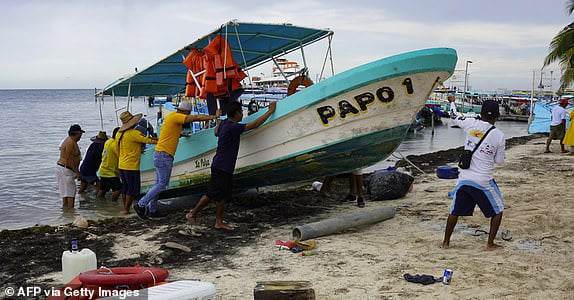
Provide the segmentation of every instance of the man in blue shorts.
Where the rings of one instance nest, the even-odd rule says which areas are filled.
[[[493,250],[501,246],[493,243],[501,223],[504,206],[502,194],[493,178],[493,172],[495,164],[503,164],[505,159],[505,138],[503,132],[493,126],[499,116],[499,107],[497,102],[490,100],[484,101],[481,110],[481,119],[465,118],[457,112],[453,96],[448,96],[451,104],[452,116],[454,123],[463,129],[466,135],[464,149],[472,151],[485,135],[484,139],[472,156],[469,169],[461,169],[456,187],[449,195],[453,198],[448,218],[442,247],[448,249],[451,235],[460,216],[472,216],[477,204],[485,217],[490,219],[490,230],[487,243],[487,250]]]
[[[218,136],[218,143],[216,153],[211,166],[211,177],[208,188],[207,194],[203,196],[195,207],[185,217],[192,223],[197,224],[197,218],[202,209],[212,200],[216,200],[216,217],[215,228],[220,229],[232,230],[232,227],[223,222],[224,204],[231,200],[233,184],[233,172],[234,172],[240,144],[240,137],[243,132],[257,128],[265,122],[275,111],[277,103],[273,102],[269,105],[268,111],[255,120],[247,124],[240,123],[243,117],[243,111],[240,103],[233,101],[228,104],[226,108],[227,118],[215,127],[215,135]]]

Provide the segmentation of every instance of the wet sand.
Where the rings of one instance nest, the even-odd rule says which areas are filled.
[[[384,206],[397,207],[397,217],[377,224],[318,239],[318,255],[306,257],[274,249],[273,244],[276,239],[289,239],[292,226],[360,209],[341,200],[346,192],[346,179],[339,179],[333,197],[324,198],[305,188],[237,197],[229,209],[228,219],[239,226],[234,232],[224,232],[212,229],[214,208],[204,211],[202,221],[205,226],[189,226],[184,223],[184,211],[166,220],[146,223],[136,218],[110,219],[91,223],[88,229],[78,229],[68,225],[55,227],[46,226],[0,232],[0,286],[24,284],[50,286],[60,284],[60,256],[71,237],[78,237],[81,247],[89,247],[97,253],[99,266],[124,266],[133,264],[156,265],[171,269],[171,280],[194,278],[214,282],[222,299],[239,299],[252,298],[252,290],[258,280],[310,280],[319,299],[360,299],[437,298],[540,298],[561,299],[571,297],[574,291],[572,254],[574,226],[571,222],[574,215],[572,180],[574,173],[574,156],[558,155],[558,145],[553,145],[554,154],[542,154],[544,138],[525,137],[508,140],[507,164],[496,169],[495,177],[505,197],[506,207],[501,229],[512,232],[512,241],[497,240],[504,248],[491,252],[485,252],[486,236],[472,236],[476,229],[488,230],[488,222],[478,210],[473,217],[461,218],[451,241],[451,249],[439,249],[450,201],[445,195],[455,184],[455,180],[441,180],[432,175],[417,175],[413,191],[402,199],[380,202],[367,202],[367,209]],[[440,276],[445,267],[454,270],[453,282],[449,287],[441,284],[426,286],[409,283],[402,278],[403,273],[422,273]],[[456,149],[408,158],[427,172],[446,162],[456,161]],[[192,248],[189,253],[164,248],[163,244],[169,240]]]

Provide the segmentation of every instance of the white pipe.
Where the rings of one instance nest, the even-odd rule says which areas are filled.
[[[334,65],[332,55],[332,36],[333,34],[331,33],[328,38],[329,44],[329,52],[330,62],[331,66],[332,76],[334,76]]]
[[[289,81],[287,77],[284,73],[280,66],[278,64],[275,58],[273,57],[272,56],[272,60],[276,66],[279,70],[281,74],[284,78],[287,84],[289,84]]]
[[[112,87],[112,94],[114,105],[115,114],[116,120],[116,125],[119,126],[119,121],[117,112],[118,112],[116,100],[114,89]]]
[[[364,210],[357,212],[338,216],[318,222],[298,226],[293,229],[293,238],[296,240],[302,241],[332,234],[340,232],[346,229],[380,222],[395,217],[395,207],[383,207],[370,210]]]
[[[305,56],[303,48],[303,44],[301,43],[300,42],[300,46],[303,62],[305,69],[309,70],[308,69],[306,62]]]
[[[127,109],[125,110],[129,111],[130,98],[131,92],[131,80],[128,85],[127,101],[127,107],[126,105]]]
[[[535,70],[533,70],[532,84],[532,88],[530,100],[530,109],[529,124],[529,126],[532,121],[533,117],[534,101],[535,83]]]

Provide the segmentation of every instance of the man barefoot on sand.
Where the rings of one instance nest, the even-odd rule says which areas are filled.
[[[457,184],[453,191],[449,194],[453,200],[448,218],[442,247],[448,249],[451,235],[460,216],[471,216],[477,204],[486,218],[490,218],[490,230],[487,245],[487,250],[492,250],[500,247],[494,241],[502,219],[502,214],[504,207],[502,195],[493,178],[494,165],[504,163],[505,157],[505,140],[503,132],[493,126],[499,116],[499,108],[497,102],[490,100],[484,101],[481,111],[481,120],[470,118],[466,119],[457,113],[453,95],[448,97],[451,106],[453,122],[466,132],[465,150],[473,150],[484,136],[483,140],[472,156],[469,169],[461,169]]]
[[[275,111],[277,103],[273,102],[269,105],[267,112],[255,120],[247,124],[241,124],[243,113],[241,104],[237,102],[230,102],[226,110],[228,118],[216,126],[214,135],[218,136],[218,144],[216,152],[211,168],[211,177],[207,194],[203,196],[195,207],[185,216],[191,223],[198,224],[198,216],[202,209],[212,200],[216,200],[216,219],[215,228],[220,229],[232,230],[233,228],[223,222],[224,204],[231,199],[233,174],[239,149],[240,140],[240,136],[243,132],[257,128],[265,122]]]

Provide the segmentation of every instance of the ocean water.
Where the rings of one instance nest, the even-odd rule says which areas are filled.
[[[78,144],[84,155],[90,143],[89,138],[96,135],[101,128],[99,108],[99,104],[94,101],[94,90],[0,90],[0,123],[2,130],[2,141],[0,145],[0,229],[20,228],[40,224],[58,224],[71,222],[78,214],[91,219],[109,216],[119,216],[120,205],[108,201],[96,201],[91,193],[76,196],[76,210],[70,213],[63,213],[54,172],[59,155],[58,145],[67,135],[70,124],[79,123],[86,132]],[[115,108],[111,98],[107,98],[102,107],[104,129],[109,135],[116,126]],[[132,112],[139,112],[151,116],[150,120],[156,119],[157,108],[148,108],[143,98],[133,99],[130,104]],[[117,108],[126,106],[128,101],[124,98],[117,98]]]
[[[79,123],[86,132],[79,144],[83,154],[90,143],[89,138],[95,135],[101,130],[100,105],[94,101],[93,90],[0,90],[0,123],[2,130],[2,141],[0,145],[0,229],[11,229],[27,227],[37,224],[61,224],[71,222],[77,216],[83,216],[89,219],[113,216],[120,216],[120,204],[109,201],[96,201],[91,193],[76,196],[76,210],[65,214],[62,210],[54,172],[59,154],[58,145],[67,135],[70,124]],[[429,130],[425,129],[422,133],[410,134],[397,150],[401,155],[419,154],[456,147],[462,144],[463,135],[460,129],[455,129],[448,126],[438,126],[432,138]],[[116,125],[115,109],[127,106],[126,98],[118,98],[115,106],[110,96],[101,106],[104,130],[109,134]],[[133,113],[142,112],[155,127],[157,108],[148,108],[144,98],[132,100],[130,106]],[[526,123],[500,122],[496,124],[508,137],[526,135]],[[390,162],[382,162],[369,169],[385,167]]]

